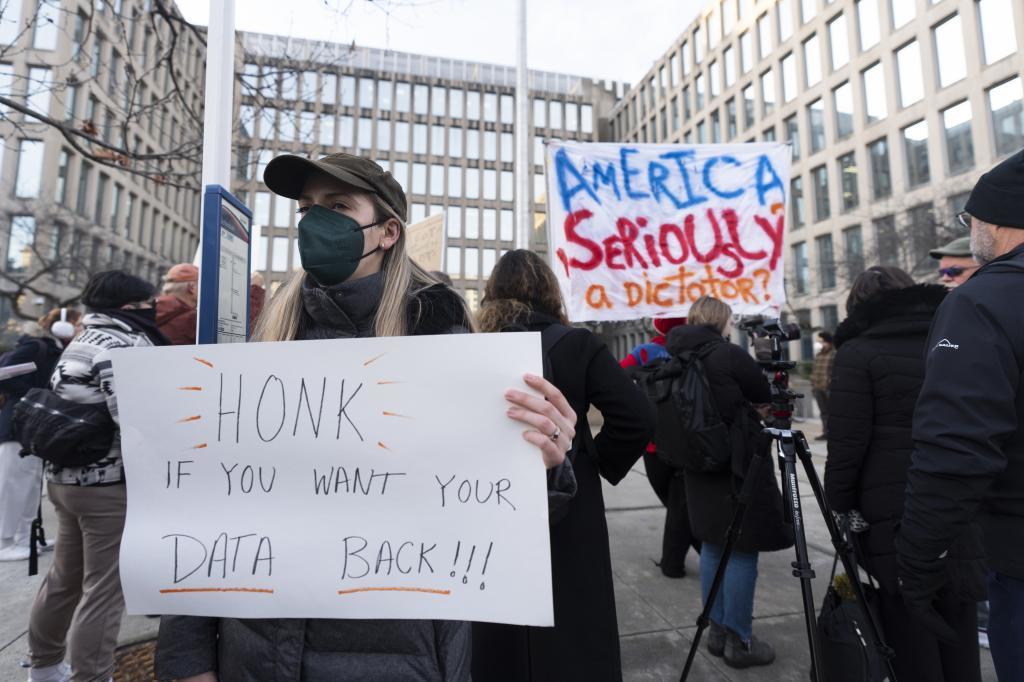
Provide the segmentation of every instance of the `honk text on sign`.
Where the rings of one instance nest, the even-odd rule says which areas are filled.
[[[520,436],[525,427],[507,417],[506,389],[527,389],[522,374],[542,372],[539,333],[458,335],[129,349],[113,353],[129,510],[121,548],[121,577],[129,612],[235,617],[454,619],[538,625],[553,624],[546,477],[539,451]]]
[[[738,315],[777,311],[785,301],[783,243],[790,170],[790,148],[784,144],[678,145],[575,143],[555,141],[547,144],[548,217],[552,264],[558,276],[571,320],[625,320],[646,317],[685,316],[692,303],[705,294],[726,301]]]

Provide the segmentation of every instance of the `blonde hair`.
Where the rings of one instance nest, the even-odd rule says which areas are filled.
[[[409,258],[405,246],[406,237],[405,222],[375,194],[363,194],[373,201],[377,220],[395,219],[400,225],[398,240],[384,254],[381,270],[383,274],[383,290],[374,320],[374,335],[378,337],[391,336],[405,336],[408,332],[408,307],[417,293],[441,282]],[[301,267],[296,269],[272,297],[260,317],[253,335],[254,341],[281,341],[296,339],[303,310],[302,287],[307,274]],[[462,307],[465,324],[472,332],[475,328],[472,315],[461,297],[457,297]]]
[[[730,306],[717,298],[710,296],[704,296],[695,301],[689,309],[687,324],[692,325],[708,325],[714,327],[719,333],[723,333],[732,315]]]

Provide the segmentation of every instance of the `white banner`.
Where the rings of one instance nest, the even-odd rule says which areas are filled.
[[[783,243],[790,170],[790,150],[787,144],[671,145],[581,143],[553,141],[547,143],[548,220],[552,261],[572,320],[623,320],[651,317],[685,316],[693,301],[708,294],[729,303],[735,314],[755,314],[776,311],[785,303]]]
[[[114,364],[128,492],[128,513],[121,549],[121,575],[128,612],[243,617],[388,618],[473,620],[548,626],[553,624],[545,470],[539,452],[520,437],[524,427],[506,417],[505,389],[526,388],[521,376],[542,371],[539,334],[515,333],[148,348],[115,351]]]

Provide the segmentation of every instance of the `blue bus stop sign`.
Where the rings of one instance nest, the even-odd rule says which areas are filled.
[[[207,185],[204,195],[197,342],[201,344],[210,343],[234,343],[247,341],[250,332],[248,311],[250,278],[252,212],[226,189],[219,185]]]

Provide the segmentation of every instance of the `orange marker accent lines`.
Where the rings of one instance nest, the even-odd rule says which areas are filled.
[[[193,359],[201,364],[213,369],[214,365],[212,363],[204,359],[197,357],[193,356]]]
[[[408,419],[413,419],[413,417],[387,411],[383,411],[383,416],[398,417]]]
[[[193,446],[192,449],[204,449],[208,447],[208,443],[200,443],[200,444]]]
[[[202,419],[201,415],[194,415],[178,420],[177,423],[185,423],[195,421]]]
[[[381,380],[376,382],[378,386],[379,385],[386,385],[397,384],[406,383],[401,381],[387,380]]]
[[[207,593],[230,592],[252,593],[271,594],[275,592],[273,589],[238,587],[226,587],[222,588],[175,588],[159,589],[160,594],[187,593]]]
[[[386,445],[379,441],[378,442],[378,447],[387,450],[391,451],[390,450]]]
[[[383,353],[379,355],[368,360],[364,362],[364,366],[367,366],[384,356],[387,353]]]
[[[178,390],[189,391],[201,391],[204,389],[200,386],[182,386],[184,387],[179,387]]]
[[[408,592],[432,594],[446,596],[451,595],[451,590],[443,589],[420,588],[414,587],[368,587],[364,588],[359,588],[342,590],[338,590],[337,594],[342,596],[351,594],[367,592]]]

